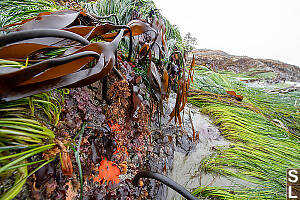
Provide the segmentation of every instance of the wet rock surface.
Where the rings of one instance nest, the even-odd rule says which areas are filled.
[[[158,119],[152,123],[152,128],[155,129],[152,133],[153,145],[153,152],[149,154],[149,159],[147,169],[156,172],[162,173],[182,185],[189,190],[199,186],[199,177],[202,177],[202,184],[207,184],[212,182],[216,185],[229,185],[233,184],[231,181],[224,178],[215,177],[199,172],[200,163],[203,158],[212,154],[214,146],[228,146],[229,142],[222,137],[217,127],[212,124],[208,117],[200,113],[199,108],[189,104],[186,105],[183,114],[183,127],[174,124],[174,121],[169,122],[169,115],[174,107],[176,100],[176,94],[171,93],[168,102],[165,102],[164,107],[165,112],[162,117],[160,126],[164,128],[159,129]],[[149,193],[152,198],[150,199],[181,199],[180,195],[169,188],[159,183],[154,184],[155,180],[147,180],[155,186],[154,188],[150,187]],[[192,124],[193,124],[197,138],[193,138],[193,134]]]
[[[198,136],[198,141],[194,143],[195,147],[187,152],[183,152],[178,149],[176,149],[174,153],[173,168],[169,172],[168,176],[175,181],[182,185],[187,189],[191,191],[195,188],[201,185],[229,185],[232,183],[224,178],[216,177],[211,175],[207,175],[203,172],[199,171],[201,164],[202,159],[206,157],[211,155],[215,146],[223,146],[225,147],[229,145],[229,141],[226,141],[224,137],[220,135],[218,128],[210,121],[208,117],[200,113],[199,108],[188,104],[185,110],[187,117],[189,110],[190,110],[193,123],[195,131]],[[173,199],[179,199],[182,197],[177,193],[172,190],[173,189],[168,189],[166,199],[170,200]],[[190,119],[185,116],[187,136],[192,134],[192,130],[188,122]]]
[[[157,112],[153,113],[151,126],[148,131],[148,126],[140,119],[147,119],[147,114],[142,118],[139,110],[143,106],[149,106],[148,96],[150,94],[142,83],[132,88],[132,91],[142,96],[143,100],[135,107],[133,102],[127,99],[128,107],[120,105],[115,105],[118,109],[125,118],[120,120],[116,119],[108,118],[114,114],[110,108],[114,103],[108,104],[103,98],[101,87],[102,83],[97,83],[87,87],[72,89],[65,99],[62,115],[59,123],[55,130],[58,140],[66,144],[70,143],[76,136],[82,127],[84,121],[89,123],[84,130],[80,150],[80,158],[84,181],[83,188],[83,199],[87,200],[102,199],[166,199],[167,191],[167,187],[152,179],[143,179],[143,187],[137,187],[132,184],[132,179],[137,172],[141,170],[148,170],[166,175],[173,169],[174,163],[174,152],[177,151],[187,155],[196,148],[196,143],[183,127],[180,127],[173,122],[169,122],[169,115],[174,106],[175,100],[175,94],[171,94],[169,101],[164,103],[164,113],[160,122]],[[70,148],[68,152],[73,165],[74,171],[72,177],[67,177],[62,173],[59,156],[58,155],[54,161],[40,169],[27,183],[26,193],[20,193],[19,199],[64,199],[72,197],[79,200],[80,191],[79,172],[74,153]],[[96,170],[104,157],[119,165],[122,161],[127,161],[126,166],[126,172],[120,175],[120,183],[105,182],[101,183],[93,181],[93,177],[98,176],[99,172]],[[127,146],[126,153],[118,151],[118,145],[123,138],[122,145]],[[115,77],[107,84],[112,85]],[[118,102],[123,103],[121,98]],[[77,138],[74,143],[77,144]]]
[[[215,146],[222,146],[226,147],[230,144],[220,133],[218,129],[206,115],[201,114],[200,109],[197,107],[190,104],[187,104],[184,109],[183,114],[183,127],[177,129],[181,130],[174,136],[181,139],[175,140],[174,151],[172,157],[172,165],[167,172],[167,176],[183,186],[190,191],[194,188],[200,185],[206,185],[208,184],[221,186],[222,185],[234,185],[232,181],[222,177],[215,177],[199,171],[202,159],[212,154]],[[163,199],[172,200],[183,198],[177,193],[168,187],[165,191]],[[176,94],[170,94],[169,100],[165,107],[166,113],[169,113],[174,106],[176,101]],[[192,126],[194,127],[196,138],[193,138],[193,130]]]

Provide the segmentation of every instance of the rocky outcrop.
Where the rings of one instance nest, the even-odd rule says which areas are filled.
[[[195,50],[191,53],[195,55],[197,65],[204,65],[214,69],[215,70],[225,70],[232,71],[236,73],[251,72],[255,71],[268,72],[274,72],[276,75],[276,81],[300,81],[300,67],[288,64],[282,62],[269,59],[256,59],[245,56],[237,56],[231,55],[225,52],[218,50],[201,49],[199,50]],[[191,59],[191,56],[188,57]]]

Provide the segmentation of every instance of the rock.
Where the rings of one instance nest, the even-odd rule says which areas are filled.
[[[270,71],[276,73],[276,80],[282,81],[300,81],[300,67],[293,65],[287,64],[279,61],[268,59],[255,59],[250,57],[244,56],[234,56],[219,50],[199,49],[200,50],[195,50],[188,56],[188,60],[192,61],[192,56],[194,53],[196,61],[196,65],[202,65],[210,67],[217,71],[222,70],[233,71],[231,72],[240,73],[249,72],[254,69],[261,71]]]

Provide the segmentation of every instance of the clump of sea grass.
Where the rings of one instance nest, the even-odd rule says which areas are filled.
[[[199,67],[195,81],[194,89],[190,91],[189,98],[189,102],[200,107],[202,112],[210,116],[226,138],[231,141],[231,145],[227,148],[223,147],[217,148],[214,154],[202,161],[201,166],[201,170],[209,173],[217,173],[229,177],[240,179],[249,183],[249,187],[241,186],[236,188],[216,187],[199,187],[194,192],[195,195],[205,197],[212,197],[220,199],[284,199],[286,191],[285,186],[287,168],[297,168],[300,164],[300,146],[299,142],[300,130],[300,111],[297,102],[297,98],[299,99],[300,93],[294,92],[287,94],[272,94],[267,92],[269,88],[252,88],[241,82],[228,74],[220,74],[209,70],[203,67]],[[229,89],[244,97],[242,101],[236,99],[236,98],[225,93]]]

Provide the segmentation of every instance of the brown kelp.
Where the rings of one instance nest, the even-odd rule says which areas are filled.
[[[169,84],[168,73],[165,69],[168,54],[172,49],[168,48],[167,35],[169,29],[163,25],[165,21],[157,16],[149,16],[149,20],[144,20],[136,15],[125,23],[117,17],[119,13],[100,16],[90,13],[80,8],[72,10],[65,10],[57,11],[51,8],[40,11],[30,11],[30,17],[19,20],[11,19],[9,24],[0,29],[7,34],[1,36],[0,57],[0,74],[1,78],[0,87],[1,111],[6,112],[0,124],[3,135],[0,139],[17,144],[23,144],[11,147],[11,143],[2,142],[1,146],[4,160],[1,166],[1,175],[18,174],[15,186],[9,190],[5,190],[2,198],[10,199],[17,195],[27,178],[41,168],[59,156],[61,161],[60,167],[62,173],[69,178],[77,172],[80,178],[81,194],[83,190],[83,171],[81,167],[80,148],[86,123],[71,142],[69,137],[62,138],[49,129],[58,130],[54,127],[60,124],[61,103],[56,97],[68,90],[59,88],[76,88],[91,84],[103,78],[111,72],[116,73],[118,78],[123,80],[114,84],[120,91],[111,88],[108,97],[112,99],[116,98],[120,101],[113,102],[111,107],[124,102],[118,96],[126,96],[126,101],[131,101],[130,95],[131,89],[135,83],[127,79],[126,75],[121,72],[122,67],[129,63],[138,65],[136,70],[149,75],[144,76],[152,85],[152,90],[157,92],[155,96],[159,99],[167,97]],[[143,119],[137,119],[138,123],[143,125],[139,134],[145,134],[148,117],[143,108],[137,92],[132,100],[138,116],[143,115]],[[127,152],[123,147],[128,139],[127,134],[111,135],[112,139],[123,149],[116,151],[117,156]],[[111,116],[112,127],[117,125],[117,116]],[[146,150],[140,150],[144,143],[137,145],[139,157]],[[77,166],[72,165],[72,155],[70,149],[74,152]],[[8,1],[1,1],[0,6],[9,3]],[[31,4],[40,5],[30,0],[25,0]],[[126,163],[121,165],[126,172]],[[44,118],[48,118],[50,122],[46,123]],[[117,92],[117,96],[109,96]],[[16,2],[11,0],[16,5],[20,5]],[[27,16],[24,12],[21,16]],[[77,136],[79,141],[75,143]]]
[[[41,13],[36,17],[16,23],[5,26],[2,30],[11,31],[19,31],[2,36],[0,55],[1,59],[20,61],[30,57],[29,62],[38,62],[39,60],[31,58],[44,57],[39,54],[48,49],[65,47],[71,45],[65,39],[76,41],[81,43],[86,46],[70,47],[64,54],[65,59],[59,58],[58,59],[35,64],[34,66],[29,66],[25,69],[21,69],[1,68],[2,85],[7,84],[8,79],[11,84],[9,88],[2,88],[1,93],[2,99],[8,101],[38,93],[48,90],[63,87],[78,87],[90,84],[102,78],[110,72],[115,62],[114,56],[118,45],[123,35],[130,37],[130,45],[132,45],[132,36],[137,36],[149,31],[157,32],[146,23],[139,20],[130,21],[128,26],[124,26],[108,24],[98,24],[95,18],[87,13],[66,10],[64,11]],[[96,55],[90,54],[79,54],[86,51],[92,51],[99,54],[97,58],[98,61],[94,68],[79,70],[92,61],[91,57]],[[90,44],[85,38],[90,40],[96,37],[100,37],[111,42],[100,42]],[[106,33],[117,29],[126,29],[125,33]],[[148,52],[153,48],[157,38],[157,34],[155,34],[152,44],[148,50]],[[131,57],[132,47],[130,47],[128,60]],[[8,27],[20,25],[14,29],[7,29]],[[162,30],[162,22],[160,26],[155,28]],[[159,38],[165,37],[161,34]],[[77,24],[80,20],[80,26]],[[47,26],[47,30],[43,29]],[[10,78],[15,77],[15,79]]]

